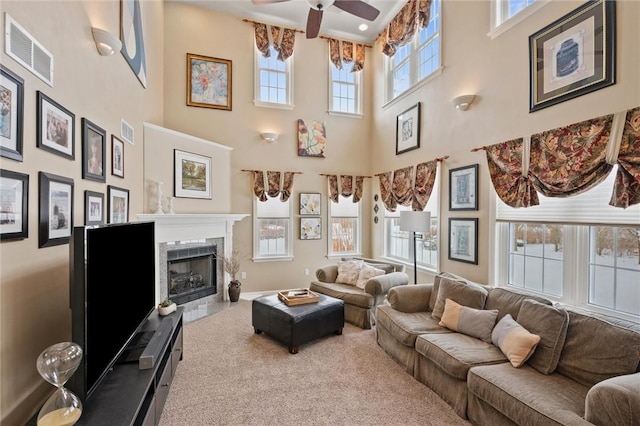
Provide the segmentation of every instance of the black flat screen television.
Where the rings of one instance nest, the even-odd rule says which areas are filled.
[[[72,340],[83,348],[82,363],[68,382],[68,387],[83,401],[89,398],[97,386],[131,343],[155,307],[155,238],[153,222],[130,222],[132,223],[74,227],[70,244],[70,299],[72,314]]]

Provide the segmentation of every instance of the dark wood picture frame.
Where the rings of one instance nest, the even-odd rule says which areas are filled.
[[[421,105],[420,101],[400,114],[397,115],[396,122],[396,155],[420,148],[420,125]]]
[[[187,106],[191,106],[225,110],[232,111],[232,61],[230,60],[189,53],[187,53]]]
[[[83,144],[82,153],[82,178],[84,179],[102,182],[106,182],[105,162],[106,164],[106,131],[86,118],[82,118],[82,140]]]
[[[449,236],[448,259],[478,265],[478,218],[449,218]]]
[[[68,110],[40,91],[36,91],[37,103],[37,128],[36,143],[37,147],[68,159],[75,160],[75,114]]]
[[[616,30],[616,5],[614,0],[591,0],[528,37],[529,39],[530,69],[530,113],[589,93],[611,85],[615,84]],[[593,57],[593,64],[588,60],[582,59]]]
[[[123,141],[114,135],[112,135],[111,148],[111,174],[119,177],[124,178],[124,157],[125,145]]]
[[[28,237],[28,213],[29,175],[3,169],[0,169],[0,241],[6,241],[21,240]]]
[[[39,248],[65,244],[69,242],[73,227],[73,202],[74,183],[73,179],[44,172],[39,172]]]
[[[449,170],[449,211],[478,210],[478,163],[473,165],[456,168]]]
[[[24,80],[16,74],[4,66],[0,64],[0,94],[3,100],[3,107],[2,116],[0,116],[0,156],[17,161],[23,161],[24,107]],[[3,121],[8,119],[8,124]]]
[[[84,210],[85,212],[85,225],[89,226],[94,225],[99,225],[104,224],[105,210],[105,202],[104,195],[105,194],[93,191],[85,190]]]
[[[125,223],[129,221],[129,190],[111,185],[108,185],[107,193],[108,205],[108,223]]]

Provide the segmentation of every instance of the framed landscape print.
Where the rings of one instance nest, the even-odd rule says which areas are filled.
[[[97,225],[104,224],[104,194],[92,191],[85,190],[85,225]]]
[[[228,60],[187,53],[187,105],[192,106],[226,110],[232,110],[232,61]]]
[[[23,161],[23,136],[24,114],[24,80],[4,66],[0,65],[0,156],[18,161]]]
[[[396,127],[396,155],[419,148],[420,146],[420,115],[421,105],[419,101],[418,103],[397,116]]]
[[[108,202],[108,223],[112,224],[115,223],[125,223],[129,221],[129,190],[109,185],[108,186],[107,192]]]
[[[478,218],[449,218],[449,248],[448,259],[474,264],[478,264]]]
[[[478,210],[478,164],[452,169],[449,172],[450,182],[449,211],[462,210]]]
[[[174,153],[174,197],[211,199],[211,158],[175,149]]]
[[[37,129],[36,142],[38,147],[60,156],[73,160],[75,159],[75,115],[65,108],[41,92],[37,90]]]
[[[530,113],[600,89],[615,84],[616,30],[616,2],[612,0],[593,0],[585,3],[576,9],[535,33],[529,37],[530,69]]]
[[[317,193],[300,193],[300,215],[321,215],[321,194]]]
[[[118,138],[114,135],[112,135],[111,151],[111,157],[112,161],[111,170],[112,175],[124,178],[124,142]]]
[[[68,243],[70,238],[73,227],[73,196],[74,182],[72,179],[39,171],[39,248],[64,244]]]
[[[82,118],[82,140],[83,144],[82,153],[82,178],[101,182],[106,182],[105,164],[106,154],[106,131],[86,118]]]
[[[317,240],[321,239],[321,218],[320,217],[316,218],[300,218],[300,240]]]
[[[28,202],[29,176],[21,173],[0,169],[0,241],[20,240],[28,237]]]

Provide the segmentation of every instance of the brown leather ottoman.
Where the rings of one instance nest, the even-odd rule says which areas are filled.
[[[344,326],[344,301],[321,294],[319,294],[319,302],[294,306],[288,306],[278,298],[277,294],[254,299],[252,303],[252,324],[256,334],[265,333],[282,343],[287,345],[291,354],[297,354],[299,346],[331,333],[340,335]]]

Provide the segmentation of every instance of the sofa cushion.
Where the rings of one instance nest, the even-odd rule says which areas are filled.
[[[433,311],[436,303],[440,282],[442,278],[448,278],[455,281],[462,283],[467,282],[463,278],[457,275],[451,273],[445,272],[441,272],[435,276],[433,286],[433,290],[430,297],[429,302],[429,310]]]
[[[567,308],[569,316],[569,325],[565,342],[557,368],[558,372],[571,378],[585,385],[590,386],[609,378],[638,371],[640,359],[640,325],[626,321],[573,308]]]
[[[382,275],[385,275],[385,271],[381,269],[376,268],[365,263],[360,270],[357,281],[356,282],[356,286],[362,289],[364,289],[367,281],[371,278]]]
[[[338,274],[335,282],[345,284],[356,285],[359,275],[360,271],[363,266],[363,261],[350,260],[348,261],[338,261]]]
[[[483,310],[466,307],[457,303],[451,299],[447,298],[445,302],[445,308],[439,324],[452,330],[474,337],[478,338],[488,343],[491,343],[491,334],[498,314],[498,310]]]
[[[310,290],[343,300],[347,304],[354,305],[366,309],[368,309],[375,306],[375,298],[354,285],[338,283],[327,283],[315,281],[312,281],[310,285]]]
[[[508,363],[503,364],[474,367],[469,372],[467,380],[468,389],[474,396],[492,406],[515,424],[526,425],[584,425],[584,403],[588,388],[568,378],[558,374],[543,375],[526,364],[520,368],[514,368]]]
[[[468,370],[474,366],[507,362],[505,355],[496,347],[479,339],[460,333],[443,333],[439,334],[423,334],[417,337],[415,345],[416,351],[431,361],[449,375],[461,380],[466,380]]]
[[[569,318],[567,312],[561,308],[542,304],[532,299],[528,299],[523,301],[517,320],[520,325],[533,334],[540,336],[540,341],[535,351],[527,362],[533,368],[544,374],[550,374],[555,370],[564,344],[568,326]]]
[[[513,319],[517,318],[523,300],[528,299],[532,299],[544,304],[552,305],[552,301],[541,297],[529,295],[505,288],[494,287],[488,289],[488,295],[485,304],[484,309],[497,309],[499,312],[497,321],[500,321],[505,315],[510,314]]]
[[[382,325],[387,330],[402,344],[409,347],[414,347],[417,336],[426,333],[452,333],[452,331],[439,325],[438,321],[432,318],[430,312],[417,312],[407,313],[398,311],[387,305],[379,305],[376,309],[376,317],[377,325]]]
[[[514,320],[509,313],[497,323],[492,332],[491,337],[492,343],[500,348],[500,349],[507,357],[513,366],[517,368],[524,364],[534,352],[540,340],[540,336],[532,334]]]
[[[471,282],[462,283],[445,277],[441,277],[439,285],[438,294],[436,302],[432,312],[433,318],[440,320],[444,309],[446,299],[449,298],[462,305],[476,309],[483,309],[488,292],[487,290],[478,284]]]

